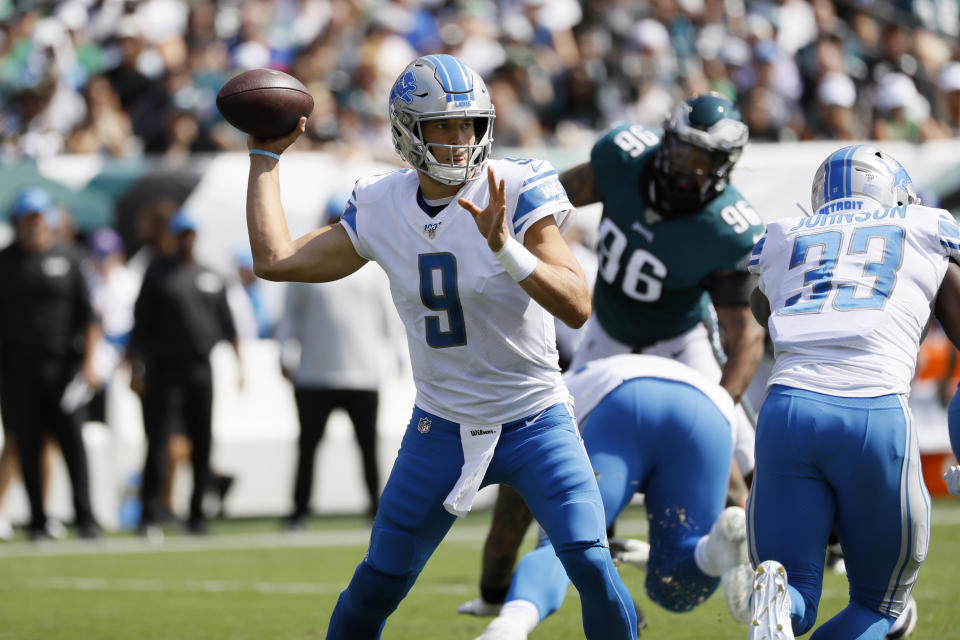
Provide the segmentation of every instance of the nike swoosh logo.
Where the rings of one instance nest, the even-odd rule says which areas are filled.
[[[525,420],[525,424],[526,426],[530,426],[534,424],[543,414],[546,410],[546,409],[540,412],[532,418]]]

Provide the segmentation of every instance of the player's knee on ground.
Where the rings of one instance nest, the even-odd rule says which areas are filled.
[[[651,601],[669,611],[680,613],[689,611],[700,605],[713,594],[720,582],[719,578],[707,576],[697,570],[691,557],[687,571],[682,570],[668,573],[664,573],[653,570],[648,572],[645,582],[647,594]]]

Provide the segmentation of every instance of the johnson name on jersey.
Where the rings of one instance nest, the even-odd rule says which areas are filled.
[[[660,133],[637,125],[620,125],[606,132],[595,144],[591,153],[591,164],[597,189],[603,200],[603,212],[598,234],[599,267],[594,296],[595,311],[604,329],[611,337],[634,347],[643,347],[683,333],[703,320],[708,302],[705,289],[707,275],[717,271],[741,270],[754,244],[763,232],[762,220],[742,195],[731,184],[697,213],[665,220],[652,204],[653,161],[660,142]]]
[[[771,313],[767,325],[776,351],[776,363],[768,384],[782,384],[835,395],[868,397],[892,393],[908,393],[922,333],[929,319],[931,306],[945,273],[949,257],[960,257],[960,231],[954,218],[946,211],[913,204],[871,211],[858,209],[863,200],[837,199],[834,213],[772,221],[752,252],[748,269],[759,275],[758,285],[769,301]]]
[[[393,300],[406,330],[419,407],[455,422],[470,424],[495,424],[517,419],[567,399],[559,372],[553,317],[516,284],[493,255],[470,213],[454,201],[432,218],[418,202],[419,179],[414,170],[399,170],[358,181],[341,221],[360,256],[378,263],[388,275]],[[555,169],[545,161],[508,159],[489,162],[497,178],[506,180],[506,215],[511,235],[522,243],[529,227],[546,216],[554,216],[562,230],[572,209]],[[458,194],[483,208],[490,202],[486,177],[466,183]]]

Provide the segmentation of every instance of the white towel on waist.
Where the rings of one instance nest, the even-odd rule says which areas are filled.
[[[468,425],[460,424],[460,432],[464,461],[459,478],[443,503],[444,508],[450,513],[459,517],[465,517],[470,510],[492,458],[502,430],[502,425]]]

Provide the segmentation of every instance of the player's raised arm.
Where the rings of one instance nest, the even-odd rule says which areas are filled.
[[[947,270],[939,288],[934,309],[935,316],[940,323],[945,333],[956,348],[960,350],[960,266],[950,260]]]
[[[593,170],[590,162],[584,162],[560,174],[559,179],[564,188],[571,203],[576,207],[584,206],[600,201],[602,198],[596,186]]]
[[[339,279],[359,269],[366,261],[358,255],[347,233],[340,224],[328,225],[295,239],[291,237],[283,211],[280,195],[279,176],[280,154],[294,142],[305,129],[306,118],[301,118],[296,128],[289,135],[267,141],[249,135],[250,161],[246,206],[248,230],[256,275],[268,280],[287,281],[322,282]]]
[[[756,278],[748,273],[737,271],[724,271],[713,274],[709,291],[724,335],[723,346],[727,359],[722,368],[721,386],[729,392],[734,401],[738,402],[750,383],[763,357],[765,330],[755,319],[751,310],[750,299]]]
[[[506,198],[504,180],[497,182],[492,168],[488,167],[488,179],[490,198],[487,208],[482,210],[471,201],[461,198],[458,203],[472,214],[480,232],[486,239],[491,250],[507,271],[533,299],[545,309],[570,327],[581,327],[591,313],[592,301],[583,271],[561,235],[553,216],[548,216],[536,222],[526,232],[523,245],[509,235],[505,220]]]

